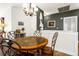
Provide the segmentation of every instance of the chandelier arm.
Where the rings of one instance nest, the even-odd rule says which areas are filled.
[[[29,8],[24,7],[24,12],[28,17],[28,15],[31,16],[36,15],[36,10],[35,12],[36,8],[35,10],[36,7],[38,11],[38,7],[37,6],[33,7],[31,2],[30,4],[29,2],[28,7]]]

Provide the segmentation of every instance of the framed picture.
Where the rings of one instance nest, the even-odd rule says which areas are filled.
[[[56,27],[56,21],[54,20],[49,20],[47,23],[47,27],[49,28],[53,28]]]
[[[24,22],[20,21],[18,23],[19,26],[23,26],[24,24]]]

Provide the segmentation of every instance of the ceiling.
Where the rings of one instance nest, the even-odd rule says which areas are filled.
[[[79,4],[77,3],[36,3],[37,6],[45,12],[45,14],[49,14],[56,13],[58,12],[58,8],[68,5],[70,5],[70,9],[78,9],[79,8]],[[22,3],[0,3],[0,7],[13,6],[22,6]]]
[[[41,8],[43,10],[44,10],[45,13],[52,13],[56,12],[57,8],[62,7],[70,4],[66,3],[43,3],[45,4],[41,3],[41,4],[37,4],[37,6]]]
[[[43,10],[45,10],[43,11],[47,14],[57,13],[58,12],[58,8],[65,6],[70,5],[70,10],[74,9],[78,9],[79,8],[79,4],[77,3],[40,3],[42,4],[37,4],[37,6],[41,8]]]

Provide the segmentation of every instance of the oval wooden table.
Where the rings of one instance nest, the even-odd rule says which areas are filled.
[[[28,36],[26,37],[20,37],[15,39],[14,41],[18,43],[21,47],[21,49],[26,50],[41,49],[48,44],[48,39],[40,36]],[[18,49],[18,47],[14,44],[11,46]],[[40,54],[41,54],[41,53],[40,52]]]

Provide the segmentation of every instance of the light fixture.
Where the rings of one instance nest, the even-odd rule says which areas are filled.
[[[4,22],[4,17],[1,17],[0,20],[0,31],[1,29],[3,33],[4,31],[4,29],[6,25]]]
[[[23,9],[24,13],[28,16],[28,15],[31,16],[36,15],[36,13],[38,10],[38,9],[34,3],[25,3],[27,4],[23,4]]]
[[[1,17],[0,20],[0,33],[3,33],[1,34],[2,38],[6,38],[6,31],[5,33],[4,29],[6,25],[4,21],[4,17]]]

